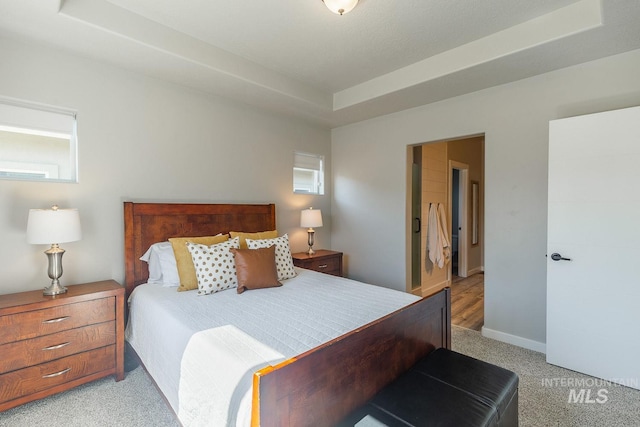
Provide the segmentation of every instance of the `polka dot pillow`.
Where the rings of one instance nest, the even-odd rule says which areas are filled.
[[[228,289],[237,287],[237,277],[234,256],[229,249],[234,248],[239,249],[239,238],[234,238],[222,243],[216,244],[210,246],[188,242],[186,244],[192,258],[195,269],[198,287],[198,295],[205,295]]]
[[[284,236],[270,239],[253,240],[248,238],[246,240],[248,249],[256,249],[269,247],[275,244],[276,248],[275,251],[276,265],[278,276],[278,280],[282,280],[295,277],[296,275],[294,267],[287,234],[282,235]]]

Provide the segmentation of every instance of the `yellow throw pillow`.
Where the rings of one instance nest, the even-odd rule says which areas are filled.
[[[239,232],[232,231],[229,233],[231,238],[240,237],[240,249],[247,249],[246,239],[248,238],[254,240],[270,239],[278,237],[278,233],[276,229],[271,231],[267,231],[251,233]]]
[[[228,235],[216,235],[218,236],[189,237],[169,238],[175,255],[178,273],[180,280],[180,284],[177,291],[185,291],[198,289],[198,284],[195,269],[191,255],[185,243],[190,242],[209,246],[215,244],[224,242],[228,240]]]

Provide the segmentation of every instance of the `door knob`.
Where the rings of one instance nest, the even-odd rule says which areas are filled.
[[[570,260],[572,259],[563,257],[558,253],[554,253],[551,255],[551,259],[554,261],[561,261],[559,260],[568,261],[572,261]]]

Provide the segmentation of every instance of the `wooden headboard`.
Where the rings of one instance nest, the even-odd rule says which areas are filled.
[[[147,282],[148,274],[147,264],[139,260],[151,244],[164,241],[171,237],[184,237],[209,236],[232,231],[256,232],[276,229],[275,204],[192,204],[170,203],[144,203],[124,202],[125,258],[125,285],[128,296],[137,285]]]

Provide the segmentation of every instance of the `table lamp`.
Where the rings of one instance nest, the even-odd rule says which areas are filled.
[[[316,253],[313,249],[314,239],[314,231],[313,227],[321,227],[323,224],[322,219],[321,210],[315,210],[311,207],[308,209],[301,211],[301,215],[300,226],[308,229],[308,241],[309,249],[306,253],[310,256]]]
[[[44,295],[57,295],[67,292],[66,288],[60,285],[59,280],[63,272],[61,259],[66,250],[59,247],[59,243],[73,242],[81,239],[81,231],[78,209],[59,209],[56,204],[50,209],[30,209],[28,218],[27,231],[27,241],[32,244],[51,244],[51,248],[44,252],[48,258],[48,275],[52,280],[51,285],[44,289]]]

